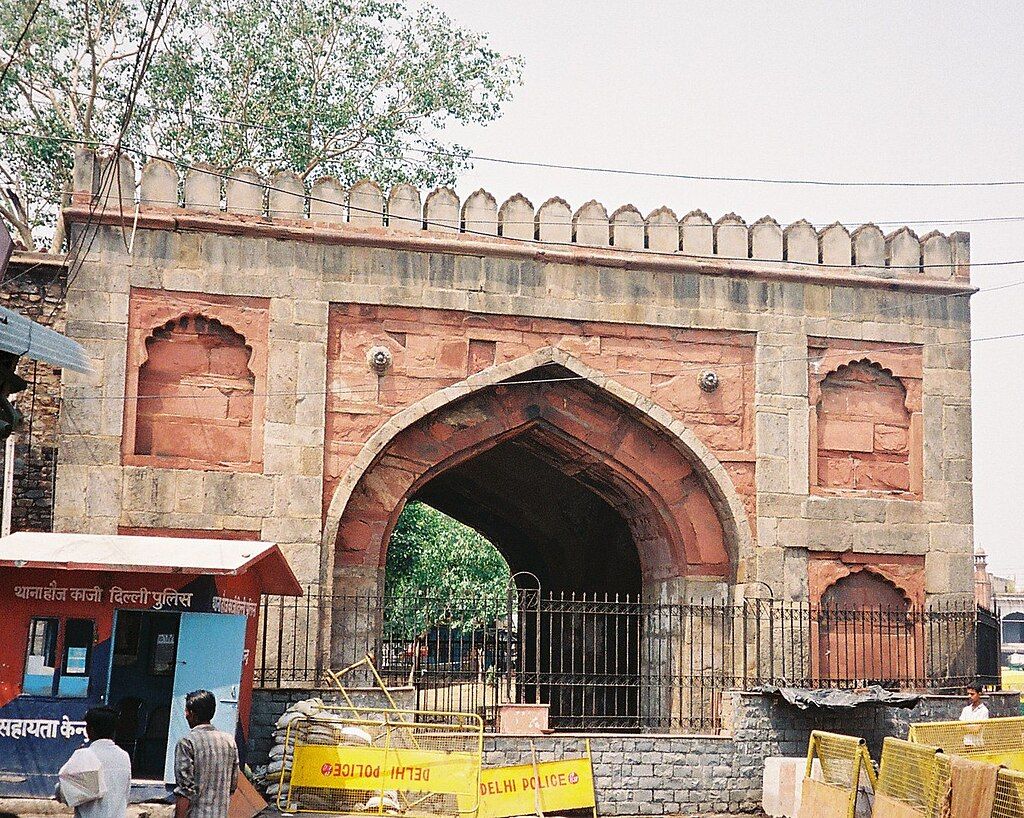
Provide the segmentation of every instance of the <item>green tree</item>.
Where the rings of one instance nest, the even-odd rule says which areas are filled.
[[[124,134],[126,146],[191,162],[205,161],[221,168],[245,164],[263,172],[286,167],[309,179],[330,173],[348,184],[365,176],[389,184],[404,180],[420,185],[448,184],[467,164],[467,148],[445,141],[442,130],[451,123],[486,123],[498,117],[520,76],[520,61],[492,50],[485,35],[464,29],[428,3],[412,10],[396,0],[179,0],[139,86],[135,112]],[[0,5],[0,57],[12,66],[0,90],[0,128],[105,144],[118,137],[143,34],[153,28],[147,15],[160,0],[43,0],[19,50],[13,49],[36,0],[18,0]],[[70,175],[72,152],[70,145],[0,134],[1,213],[26,244],[52,226]]]
[[[442,624],[458,628],[484,626],[504,609],[510,573],[508,564],[494,546],[479,533],[425,504],[415,501],[408,504],[399,517],[389,542],[386,565],[387,620],[396,632],[403,635],[422,633],[431,625]]]

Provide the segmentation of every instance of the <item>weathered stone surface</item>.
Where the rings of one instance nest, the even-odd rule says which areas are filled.
[[[673,565],[696,566],[692,544],[716,540],[704,522],[726,519],[731,579],[762,574],[779,595],[809,593],[798,553],[848,550],[876,559],[945,552],[958,558],[932,568],[934,594],[963,593],[963,556],[970,553],[970,387],[967,313],[940,298],[900,289],[907,282],[938,288],[928,269],[900,272],[898,262],[911,256],[953,263],[953,276],[966,276],[967,239],[928,235],[914,248],[908,231],[885,238],[871,225],[850,234],[838,224],[821,231],[799,221],[782,235],[771,219],[748,226],[739,218],[656,211],[645,219],[628,206],[609,216],[596,202],[573,212],[563,200],[551,199],[537,210],[520,196],[496,209],[488,193],[473,194],[462,207],[453,191],[438,191],[419,209],[417,190],[395,187],[387,201],[373,182],[356,183],[349,195],[349,223],[339,225],[345,193],[339,186],[317,188],[303,222],[298,189],[270,203],[269,222],[226,187],[227,211],[202,223],[202,212],[220,208],[219,178],[207,173],[186,179],[187,232],[156,221],[156,201],[144,201],[132,259],[126,255],[117,225],[100,226],[92,255],[68,301],[70,324],[99,364],[91,376],[66,375],[65,445],[57,483],[79,490],[94,447],[112,489],[90,486],[88,503],[60,502],[57,525],[108,530],[120,525],[243,528],[286,541],[304,579],[317,579],[349,497],[381,476],[368,467],[404,429],[440,429],[426,417],[477,390],[516,390],[499,381],[536,371],[571,377],[617,412],[621,424],[574,431],[573,440],[619,440],[614,458],[630,450],[634,420],[701,469],[700,491],[666,500],[674,518],[692,521]],[[262,482],[221,484],[219,474],[246,472],[206,456],[171,468],[132,461],[138,428],[118,396],[136,391],[142,368],[188,387],[170,395],[161,411],[186,411],[190,402],[219,407],[216,420],[251,424],[249,467]],[[197,303],[231,331],[200,354],[147,355],[146,339],[172,321],[171,336]],[[546,439],[537,445],[550,461],[587,479],[607,466]],[[162,289],[168,312],[136,321],[138,292]],[[646,482],[670,483],[659,464],[679,460],[647,454],[635,466]],[[129,469],[160,470],[156,496],[137,493]],[[251,408],[230,402],[244,365],[254,375]],[[391,512],[407,498],[386,480],[371,491]],[[222,317],[233,299],[242,318],[264,309],[263,322],[241,327]],[[370,370],[367,353],[380,345],[393,357],[385,375]],[[811,265],[825,263],[800,280],[791,265],[755,263],[759,257]],[[772,550],[759,562],[751,548],[784,548],[785,571]],[[716,495],[709,516],[699,502],[722,488],[736,509]],[[888,275],[892,290],[857,284]],[[718,388],[704,392],[698,378],[714,372]],[[164,428],[163,445],[187,445]],[[620,503],[626,517],[639,506],[635,497]],[[256,421],[258,395],[266,395],[263,421]],[[84,166],[76,172],[76,186],[90,184]],[[210,432],[200,423],[188,446]],[[691,255],[715,257],[694,266]]]

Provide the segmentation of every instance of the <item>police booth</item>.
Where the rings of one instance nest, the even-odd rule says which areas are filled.
[[[260,594],[301,595],[301,588],[277,545],[261,541],[23,532],[0,538],[0,751],[0,796],[52,796],[58,769],[85,740],[84,714],[90,707],[105,704],[118,711],[117,743],[130,754],[138,798],[160,795],[173,780],[173,754],[176,741],[189,730],[184,717],[184,696],[192,690],[206,688],[218,698],[214,726],[235,735],[244,754],[252,689]]]

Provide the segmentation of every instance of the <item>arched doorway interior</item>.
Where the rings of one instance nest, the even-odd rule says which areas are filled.
[[[332,569],[335,588],[354,582],[380,589],[389,537],[404,503],[420,499],[479,531],[499,548],[513,570],[537,575],[549,606],[521,622],[513,659],[522,671],[516,695],[523,700],[539,699],[550,704],[554,721],[565,727],[632,726],[641,709],[672,707],[668,702],[646,702],[639,679],[652,671],[651,645],[658,644],[658,665],[672,666],[663,650],[672,640],[651,638],[641,600],[683,601],[690,578],[724,587],[733,579],[735,544],[719,516],[727,501],[706,482],[707,466],[644,413],[562,366],[549,364],[475,391],[429,412],[392,435],[353,486],[338,522]],[[332,622],[332,649],[342,646],[351,623],[336,615]]]

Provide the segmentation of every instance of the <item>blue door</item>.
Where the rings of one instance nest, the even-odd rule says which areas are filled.
[[[174,782],[174,751],[177,741],[189,731],[184,712],[185,695],[194,690],[201,689],[211,690],[217,699],[216,712],[212,723],[217,728],[234,737],[238,716],[238,699],[241,680],[247,621],[246,616],[208,613],[183,613],[181,617],[176,658],[164,780],[169,783]]]

